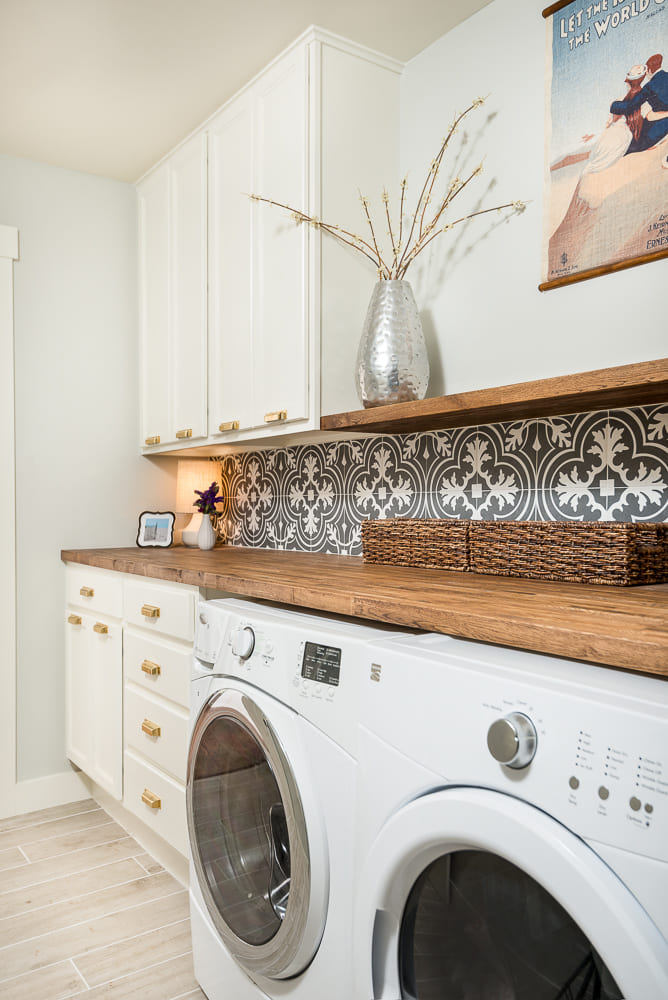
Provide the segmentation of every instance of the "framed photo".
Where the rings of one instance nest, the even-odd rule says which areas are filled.
[[[546,141],[542,273],[541,291],[668,256],[668,16],[668,3],[658,0],[561,0],[542,11],[546,22]]]
[[[145,511],[140,514],[136,544],[141,547],[168,547],[172,544],[175,514],[171,512],[155,512]]]

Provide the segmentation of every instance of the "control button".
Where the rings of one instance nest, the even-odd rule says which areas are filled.
[[[578,789],[580,785],[580,782],[578,778],[572,775],[569,780],[569,786],[574,790]]]
[[[641,807],[641,801],[637,797],[633,796],[629,802],[630,808],[634,811],[639,811]]]
[[[514,712],[506,716],[498,719],[490,726],[487,736],[487,743],[490,753],[498,762],[515,769],[520,769],[528,766],[536,753],[537,737],[535,727],[530,719],[522,713]]]
[[[244,660],[250,658],[255,646],[255,635],[253,629],[249,626],[236,628],[232,635],[232,654]]]
[[[203,612],[200,612],[199,616],[199,620],[201,624],[206,625],[208,625],[208,619],[207,615]]]
[[[604,801],[608,799],[610,793],[608,788],[604,786],[600,786],[598,790],[598,795],[600,799]]]
[[[648,814],[652,814],[653,812],[653,805],[650,803],[646,803],[644,808],[646,813]]]

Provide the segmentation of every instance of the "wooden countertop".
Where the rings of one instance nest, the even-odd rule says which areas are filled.
[[[324,611],[391,623],[553,654],[660,676],[668,678],[668,584],[634,587],[621,587],[554,583],[444,571],[365,564],[361,558],[225,546],[208,551],[179,546],[167,549],[118,548],[61,551],[62,560],[156,579],[182,583]]]

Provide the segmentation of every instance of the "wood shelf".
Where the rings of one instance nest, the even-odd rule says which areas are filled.
[[[324,431],[350,431],[403,434],[432,430],[475,425],[657,403],[668,400],[668,358],[474,391],[323,416],[319,428]]]
[[[83,564],[344,615],[491,642],[654,675],[668,679],[668,584],[622,587],[547,582],[364,563],[362,558],[226,546],[207,551],[189,548],[62,550],[63,561]]]

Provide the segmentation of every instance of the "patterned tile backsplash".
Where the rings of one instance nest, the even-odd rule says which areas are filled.
[[[474,519],[668,521],[668,404],[395,436],[383,436],[228,455],[222,460],[223,486],[226,502],[219,528],[230,544],[361,556],[361,522],[367,518],[418,517]]]

